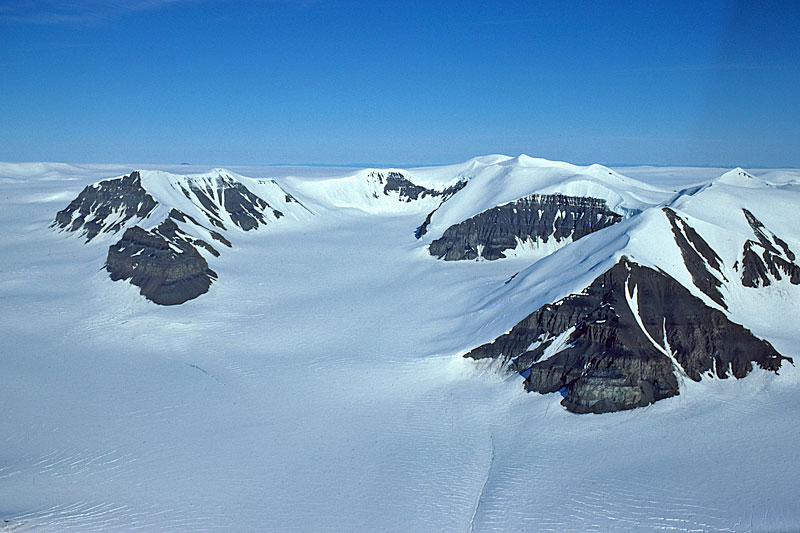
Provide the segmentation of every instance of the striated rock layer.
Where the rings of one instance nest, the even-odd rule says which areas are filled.
[[[777,372],[783,360],[792,360],[781,355],[767,342],[757,338],[747,329],[730,321],[723,313],[706,305],[676,281],[662,272],[636,264],[623,256],[616,265],[599,277],[581,293],[569,296],[555,303],[543,306],[494,341],[476,348],[464,356],[475,359],[494,358],[524,376],[526,390],[542,393],[563,392],[562,406],[575,413],[601,413],[636,408],[679,394],[677,375],[683,375],[698,382],[703,375],[742,378],[752,370],[754,364],[761,368]]]
[[[270,210],[276,219],[284,216],[282,212],[273,208],[263,199],[254,194],[243,184],[228,176],[219,176],[211,180],[192,182],[180,185],[180,189],[189,200],[199,203],[211,224],[223,230],[227,229],[223,221],[222,213],[226,214],[234,224],[245,231],[251,230],[267,224],[268,220],[265,213]],[[295,200],[290,198],[287,193],[287,201]]]
[[[206,242],[192,237],[181,231],[175,220],[183,220],[187,216],[173,209],[169,218],[151,230],[145,230],[137,225],[127,229],[120,240],[109,248],[105,267],[113,281],[128,280],[132,284],[140,288],[140,294],[159,305],[177,305],[206,293],[217,275],[198,251],[198,247],[202,247],[215,256],[219,256],[219,252]]]
[[[504,251],[515,248],[520,241],[531,240],[546,243],[551,238],[559,242],[568,239],[575,241],[588,234],[619,222],[623,216],[608,209],[605,200],[591,197],[577,197],[556,194],[552,195],[530,195],[510,203],[494,207],[446,229],[442,236],[430,243],[429,254],[448,261],[476,259],[480,257],[491,261],[505,257]]]

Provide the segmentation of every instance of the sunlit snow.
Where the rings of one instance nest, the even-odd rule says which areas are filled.
[[[621,170],[551,163],[527,157],[486,156],[456,166],[408,170],[408,177],[421,185],[441,188],[462,177],[478,176],[473,192],[436,213],[427,242],[415,239],[414,230],[439,200],[389,207],[390,197],[370,204],[366,170],[258,167],[227,170],[251,177],[247,187],[270,203],[288,191],[306,206],[255,231],[229,233],[234,245],[212,263],[219,277],[206,295],[176,307],[157,307],[126,282],[112,282],[102,267],[109,242],[84,243],[47,228],[55,215],[87,185],[143,166],[0,163],[0,320],[3,344],[0,365],[0,528],[43,531],[133,529],[152,530],[303,531],[483,531],[492,529],[538,531],[676,530],[789,531],[799,528],[800,370],[785,364],[779,375],[757,370],[743,380],[685,380],[680,395],[641,409],[602,415],[573,415],[559,406],[560,395],[525,394],[520,377],[460,357],[468,350],[498,336],[539,306],[580,290],[627,252],[646,265],[656,262],[679,280],[679,252],[661,236],[670,234],[668,222],[645,226],[645,217],[634,217],[582,239],[535,263],[529,253],[498,261],[440,261],[423,252],[426,244],[452,223],[531,191],[530,178],[557,190],[563,183],[633,210],[670,201],[681,188],[706,182],[725,170],[630,168],[637,185]],[[777,283],[763,291],[725,288],[732,316],[798,362],[798,287]],[[713,195],[682,196],[674,205],[732,258],[747,223],[739,213],[735,186],[726,178],[710,185]],[[763,205],[757,216],[800,251],[798,203]],[[794,194],[800,173],[747,171]],[[146,175],[156,195],[193,207],[155,171]],[[213,172],[207,168],[174,166],[156,169],[176,174]],[[750,201],[767,203],[766,185],[750,189]],[[612,197],[613,189],[630,184],[626,196]],[[636,230],[659,227],[657,237]]]

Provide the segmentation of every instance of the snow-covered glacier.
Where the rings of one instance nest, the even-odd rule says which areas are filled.
[[[790,531],[800,528],[796,460],[800,422],[793,410],[800,396],[799,337],[800,287],[794,278],[800,252],[800,174],[797,170],[617,168],[494,155],[450,166],[403,169],[82,165],[0,162],[0,306],[3,347],[0,359],[0,527],[9,530],[259,530],[550,531],[669,530]],[[673,393],[601,414],[573,414],[569,406],[628,382],[596,363],[569,355],[587,339],[632,339],[664,382],[674,379]],[[473,352],[510,334],[518,323],[599,293],[588,313],[551,312],[561,326],[518,337],[518,352]],[[524,390],[544,365],[564,369],[565,388],[541,395]],[[695,330],[671,325],[711,323],[725,334],[707,345]],[[738,355],[732,342],[769,347],[761,359]],[[603,300],[605,280],[620,287]],[[621,316],[616,331],[606,325]]]

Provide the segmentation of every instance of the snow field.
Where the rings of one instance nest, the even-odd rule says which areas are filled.
[[[554,531],[667,530],[791,531],[800,527],[797,452],[800,441],[800,421],[794,412],[799,396],[800,371],[786,364],[779,375],[757,371],[744,380],[712,380],[687,384],[681,395],[639,410],[603,415],[573,415],[560,408],[560,396],[525,394],[519,379],[458,355],[499,335],[539,305],[587,285],[632,239],[625,231],[589,234],[580,254],[570,245],[532,268],[524,257],[492,262],[443,262],[426,255],[412,233],[425,209],[367,214],[361,209],[330,209],[320,200],[308,219],[282,219],[258,231],[236,233],[235,244],[211,265],[220,276],[207,295],[177,307],[159,307],[141,298],[135,286],[111,282],[101,268],[107,247],[47,230],[51,218],[90,181],[124,173],[104,166],[91,172],[71,167],[0,165],[0,313],[3,345],[0,372],[0,524],[11,530],[255,530]],[[788,355],[797,355],[797,328],[762,318],[758,331]],[[790,302],[796,302],[792,288],[781,287]],[[516,283],[503,283],[520,270]]]

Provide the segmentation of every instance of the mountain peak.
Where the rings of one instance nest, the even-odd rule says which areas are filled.
[[[221,176],[230,177],[234,176],[235,174],[228,170],[224,168],[220,167],[215,167],[209,174]]]
[[[763,187],[767,185],[764,181],[757,178],[747,172],[740,167],[738,167],[723,174],[711,183],[715,183],[743,187],[752,188]]]

